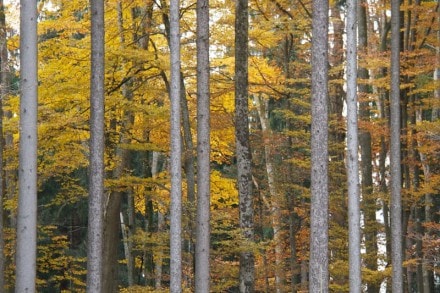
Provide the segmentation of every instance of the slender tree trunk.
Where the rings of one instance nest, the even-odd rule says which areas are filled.
[[[263,134],[265,159],[267,177],[270,197],[270,212],[274,236],[273,240],[275,248],[275,284],[277,293],[284,291],[285,281],[283,254],[283,244],[284,242],[281,236],[282,232],[282,213],[280,201],[276,186],[275,175],[275,169],[272,158],[272,149],[270,144],[273,139],[269,125],[268,116],[267,101],[262,101],[262,96],[256,96],[254,99],[258,113]]]
[[[22,292],[35,292],[36,282],[36,261],[37,239],[37,102],[38,98],[37,89],[38,85],[37,68],[37,9],[36,2],[31,0],[20,0],[20,87],[21,91],[20,100],[20,112],[19,187],[17,221],[16,268],[16,272],[15,289],[17,293]]]
[[[181,87],[181,102],[182,122],[183,136],[184,158],[183,167],[185,172],[186,188],[186,213],[187,217],[186,219],[187,227],[185,227],[187,237],[184,242],[184,250],[188,258],[185,260],[186,266],[184,269],[184,280],[187,287],[192,289],[192,284],[194,273],[193,271],[195,267],[194,259],[195,222],[196,207],[195,200],[195,168],[194,164],[195,160],[194,155],[194,145],[192,139],[192,135],[189,112],[183,73],[180,73]]]
[[[300,275],[300,261],[298,257],[297,233],[300,228],[300,219],[294,208],[297,203],[295,199],[297,192],[292,188],[288,188],[285,196],[287,204],[287,209],[289,212],[289,236],[290,256],[291,286],[292,293],[296,293],[299,289],[301,280]],[[283,65],[286,80],[290,80],[293,76],[290,63],[295,54],[296,47],[294,38],[292,34],[285,34],[283,45]],[[284,182],[292,183],[292,177],[293,171],[292,164],[288,164],[284,172]],[[293,151],[294,145],[291,137],[287,137],[287,151],[289,159],[294,157]],[[290,101],[293,97],[293,94],[288,94],[286,98],[286,108],[293,112],[293,107]],[[291,122],[287,119],[286,124],[286,130],[290,131],[294,129]],[[289,89],[295,87],[289,84],[287,84]],[[294,180],[295,184],[300,182]]]
[[[300,281],[301,283],[300,276],[300,264],[297,255],[298,252],[296,236],[299,229],[298,220],[298,215],[294,212],[295,202],[293,198],[295,196],[293,191],[286,196],[288,196],[287,200],[288,204],[289,216],[289,234],[290,254],[291,252],[290,259],[290,267],[292,276],[291,277],[291,287],[292,293],[296,293],[299,289]]]
[[[103,252],[102,259],[103,285],[102,283],[103,292],[118,292],[118,249],[120,242],[120,217],[119,217],[121,205],[122,193],[120,192],[111,192],[106,200],[104,216]]]
[[[390,161],[391,183],[391,217],[391,247],[392,269],[392,292],[395,293],[403,292],[403,272],[402,263],[403,259],[402,240],[402,214],[401,191],[401,174],[400,133],[401,135],[400,120],[400,46],[401,42],[400,27],[400,0],[391,0],[391,80],[390,109],[391,113],[390,120]]]
[[[380,135],[379,168],[379,174],[380,180],[379,185],[379,189],[382,196],[381,202],[383,215],[386,244],[386,261],[387,265],[391,265],[391,234],[389,204],[387,180],[387,171],[386,164],[388,152],[388,144],[389,142],[383,133]],[[383,121],[389,121],[389,108],[388,104],[389,96],[389,91],[379,87],[377,90],[377,105],[379,114],[379,118]],[[390,24],[385,13],[384,12],[383,17],[380,39],[379,50],[383,54],[387,49],[387,40],[390,29]],[[380,72],[377,78],[385,77],[387,70],[383,66],[379,71]],[[391,287],[389,281],[387,281],[386,291],[390,292]],[[381,123],[384,128],[389,127],[386,123]]]
[[[428,267],[428,260],[425,255],[422,259],[422,271],[423,287],[420,292],[426,293],[431,292],[431,282],[430,277],[431,273]],[[432,222],[432,209],[433,201],[431,193],[426,193],[424,197],[424,220],[426,224]],[[424,176],[425,184],[430,184],[431,180],[431,174],[430,167],[427,161],[426,155],[424,153],[420,153],[420,160],[422,167]],[[430,228],[424,230],[424,234],[425,238],[429,238],[431,234]],[[421,123],[422,117],[421,113],[418,113],[417,121]],[[420,141],[418,141],[418,147],[420,148],[422,145]]]
[[[87,279],[87,293],[101,293],[103,288],[103,273],[102,262],[104,223],[104,144],[104,76],[105,72],[104,67],[104,4],[103,0],[91,0],[91,34],[92,45],[91,50],[91,87],[90,98],[91,106],[90,129],[90,140],[89,201],[88,246]]]
[[[122,196],[124,195],[119,191],[113,191],[106,200],[104,219],[104,233],[103,266],[103,288],[104,292],[118,292],[118,249],[120,242],[120,226],[121,224],[119,215],[121,211]],[[129,159],[129,152],[125,149],[117,148],[116,155],[117,165],[113,173],[113,177],[116,179],[121,178],[126,170]],[[125,132],[130,128],[131,122],[126,121],[130,119],[130,117],[125,117],[122,123],[123,127],[120,140],[121,145],[128,143]],[[125,113],[124,116],[129,114]]]
[[[135,260],[133,254],[133,236],[135,233],[135,206],[133,193],[130,191],[127,195],[127,216],[128,226],[126,227],[127,235],[127,249],[128,251],[126,255],[127,267],[127,278],[129,287],[135,285],[134,277],[135,279]]]
[[[347,168],[348,190],[349,253],[349,274],[350,292],[354,293],[361,292],[362,278],[361,280],[360,229],[360,201],[359,178],[358,147],[359,149],[358,136],[358,119],[357,78],[357,16],[357,12],[358,0],[349,0],[347,3],[347,22],[346,26],[347,36],[347,122]]]
[[[128,225],[123,224],[124,216],[120,210],[121,228],[124,240],[125,257],[127,262],[127,278],[129,287],[134,285],[134,261],[132,252],[133,248],[132,237],[134,230],[134,201],[133,194],[129,191],[127,194],[127,209]],[[125,149],[118,148],[116,152],[120,154],[119,165],[115,171],[114,178],[119,178],[128,166],[130,159],[130,151]],[[126,133],[133,123],[133,117],[130,111],[123,111],[122,133],[120,135],[120,142],[124,144],[130,143]],[[117,6],[118,18],[118,29],[120,37],[121,48],[125,48],[126,44],[124,29],[123,12],[122,1],[119,1]],[[132,80],[122,85],[122,95],[129,101],[131,101],[133,97],[133,93],[131,89],[133,82]],[[114,244],[115,245],[119,244],[117,240]]]
[[[104,238],[103,261],[103,288],[104,292],[116,292],[118,289],[118,249],[120,242],[120,227],[122,223],[120,221],[121,206],[123,195],[121,191],[112,191],[108,198],[105,205],[104,224]],[[117,179],[124,175],[130,160],[129,155],[129,150],[117,146],[115,156],[116,166],[113,172],[113,178]],[[119,135],[118,142],[123,145],[129,143],[129,139],[126,134],[132,126],[133,122],[131,111],[123,109],[122,113],[121,122],[122,127]],[[127,101],[132,101],[133,95],[131,88],[132,81],[129,81],[122,86],[122,94]],[[119,28],[121,47],[125,47],[125,39],[123,34],[122,11],[120,7],[120,13],[118,22]],[[112,130],[116,133],[116,129]],[[132,263],[128,260],[128,264]]]
[[[343,38],[344,32],[344,23],[341,17],[341,6],[335,2],[330,6],[330,18],[333,29],[333,32],[329,35],[331,36],[330,41],[332,45],[329,49],[329,64],[331,68],[341,68],[338,70],[334,70],[329,77],[331,80],[338,81],[329,84],[329,109],[330,119],[334,120],[335,127],[330,128],[329,139],[335,142],[339,146],[331,150],[331,156],[335,156],[338,161],[343,161],[344,157],[343,152],[344,152],[343,145],[345,137],[345,133],[339,129],[343,128],[344,120],[343,116],[344,98],[345,94],[342,82],[338,82],[344,79],[343,62],[344,64],[344,42]],[[337,182],[337,184],[341,184],[341,182]]]
[[[188,226],[185,228],[190,238],[184,241],[184,248],[187,253],[188,257],[186,261],[187,266],[184,269],[184,280],[188,288],[191,288],[191,283],[193,276],[193,270],[195,266],[194,261],[194,253],[195,223],[195,185],[194,146],[192,138],[191,128],[188,105],[188,101],[186,95],[185,85],[183,73],[180,72],[181,91],[180,95],[181,99],[181,109],[183,132],[184,160],[183,166],[185,171],[186,179],[187,202]],[[170,42],[169,38],[170,24],[168,15],[164,12],[162,14],[163,23],[165,27],[168,44]],[[168,89],[169,88],[169,84],[163,71],[162,76]],[[166,7],[166,1],[161,0],[162,9],[166,11],[164,8]]]
[[[428,263],[428,259],[425,255],[422,260],[422,270],[423,288],[421,292],[426,293],[431,292],[431,288],[433,284],[432,279],[433,273]],[[424,197],[424,213],[425,223],[429,223],[433,221],[433,205],[435,211],[435,206],[433,203],[433,197],[431,193],[426,193]],[[440,79],[440,30],[437,30],[437,34],[436,36],[437,40],[436,53],[436,65],[433,76],[434,81],[438,83]],[[425,154],[420,153],[420,159],[426,184],[428,184],[431,180],[431,173],[429,165]],[[437,106],[432,110],[431,121],[438,121],[440,114],[440,107]],[[437,87],[434,91],[434,98],[438,103],[440,100],[440,87]],[[432,229],[426,228],[424,234],[425,238],[429,239],[429,237],[432,237]],[[440,10],[437,3],[437,21],[440,22]],[[421,113],[417,116],[419,116],[418,120],[422,120],[421,117]],[[419,147],[422,145],[418,142]]]
[[[197,216],[196,239],[195,272],[195,292],[205,293],[210,291],[210,205],[210,92],[209,75],[210,71],[209,66],[209,0],[198,0],[197,4],[197,104],[197,170]]]
[[[156,252],[154,266],[155,264],[155,289],[159,290],[160,289],[162,288],[162,281],[163,263],[164,253],[162,249],[161,249]],[[164,214],[159,211],[157,215],[158,218],[157,223],[157,232],[159,233],[163,233],[165,229],[165,223]]]
[[[248,105],[248,31],[249,27],[248,12],[248,0],[236,0],[235,23],[235,123],[236,145],[237,167],[237,179],[239,196],[240,226],[242,233],[244,239],[250,243],[254,241],[254,218],[252,192],[252,186],[251,155],[249,138]],[[254,284],[255,279],[254,272],[254,254],[249,248],[240,253],[240,264],[239,287],[241,293],[251,293],[255,291]]]
[[[182,156],[180,127],[181,113],[180,98],[181,92],[180,69],[180,27],[179,23],[180,19],[180,0],[171,0],[170,5],[170,61],[171,67],[170,88],[171,110],[170,115],[171,127],[170,131],[171,151],[171,156],[170,160],[171,166],[171,193],[170,218],[170,293],[178,293],[182,292],[182,204],[182,188],[181,157]]]
[[[364,210],[364,219],[365,247],[367,255],[365,258],[365,263],[368,269],[375,271],[377,270],[377,256],[378,252],[377,237],[377,228],[376,213],[377,205],[375,196],[373,194],[373,180],[371,138],[369,130],[361,129],[359,135],[359,142],[361,150],[361,170],[362,194]],[[370,77],[367,68],[358,68],[358,76],[363,82],[358,85],[360,99],[359,108],[359,115],[362,120],[368,123],[370,121],[369,96],[369,89],[366,83]],[[359,50],[365,54],[367,53],[368,45],[367,22],[367,5],[366,0],[362,0],[358,6],[358,42]],[[379,280],[373,280],[367,284],[369,293],[379,292]]]
[[[127,224],[125,223],[123,211],[120,212],[120,216],[121,230],[123,243],[125,260],[126,260],[127,264],[127,274],[128,286],[133,286],[133,278],[131,268],[133,267],[128,264],[131,262],[131,251],[129,247],[129,228]]]
[[[328,210],[329,205],[328,178],[328,13],[329,3],[325,0],[313,0],[312,37],[312,116],[311,139],[311,195],[310,238],[309,281],[309,292],[328,292],[329,288],[329,277],[328,232]]]

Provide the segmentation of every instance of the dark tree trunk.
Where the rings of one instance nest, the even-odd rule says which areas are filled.
[[[239,201],[240,218],[239,222],[243,237],[249,242],[254,242],[254,218],[252,194],[251,152],[250,150],[248,112],[248,29],[249,25],[248,20],[248,0],[236,0],[235,23],[235,118],[236,146]],[[240,292],[245,293],[250,293],[254,292],[254,282],[255,278],[254,273],[254,255],[252,250],[240,252],[240,271],[239,282]]]

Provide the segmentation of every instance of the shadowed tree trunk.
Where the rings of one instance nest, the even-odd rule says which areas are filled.
[[[117,292],[119,283],[118,280],[118,250],[120,242],[120,228],[122,224],[120,220],[121,206],[123,195],[122,191],[112,191],[109,195],[106,201],[104,219],[104,233],[103,266],[103,288],[104,292]],[[117,146],[115,154],[115,168],[112,175],[113,179],[120,179],[128,169],[128,165],[130,153],[128,149]],[[123,109],[121,118],[121,128],[117,143],[119,145],[127,145],[130,141],[128,137],[128,132],[133,123],[133,117],[130,110]],[[131,86],[132,80],[122,85],[122,94],[127,101],[131,101],[133,97]],[[125,47],[125,38],[123,33],[122,10],[120,6],[118,23],[120,36],[121,47]],[[133,265],[131,257],[131,251],[127,251],[128,260],[127,264],[132,267],[128,267],[129,274],[128,278],[129,282],[133,284]],[[118,132],[115,126],[111,131],[115,133]],[[115,125],[119,122],[115,121]]]
[[[373,271],[377,271],[377,254],[378,250],[377,243],[377,226],[376,215],[377,205],[375,196],[373,196],[373,179],[372,160],[371,135],[369,131],[365,129],[361,129],[359,135],[359,142],[361,153],[361,174],[364,222],[365,246],[367,256],[365,262],[367,268]],[[369,78],[369,74],[367,69],[362,67],[358,69],[358,76],[361,81],[358,86],[360,99],[359,108],[359,114],[361,120],[367,123],[370,121],[369,98],[369,91],[367,83]],[[367,25],[367,4],[365,0],[361,0],[358,6],[358,45],[359,49],[363,54],[367,53],[368,44]],[[380,284],[376,281],[372,281],[368,283],[368,292],[374,293],[378,292]]]
[[[237,178],[239,197],[239,204],[240,216],[239,223],[242,233],[244,239],[249,243],[254,242],[254,214],[253,210],[252,189],[251,157],[249,137],[248,106],[248,31],[249,27],[248,16],[248,0],[236,0],[235,23],[235,125],[236,145],[237,167]],[[254,274],[254,253],[249,249],[245,249],[240,255],[240,267],[239,284],[240,292],[245,293],[250,293],[254,292],[254,282],[255,278]]]
[[[269,125],[268,101],[263,99],[260,95],[253,98],[257,109],[260,122],[263,134],[264,148],[266,171],[270,197],[270,202],[269,206],[272,225],[274,234],[273,238],[275,254],[275,284],[277,293],[284,291],[285,281],[283,254],[283,244],[284,242],[281,236],[282,232],[282,208],[280,202],[280,196],[277,190],[277,183],[275,179],[275,168],[272,157],[273,153],[271,142],[273,142],[273,137]]]

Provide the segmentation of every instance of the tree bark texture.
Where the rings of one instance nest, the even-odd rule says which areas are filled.
[[[400,127],[401,120],[400,109],[400,48],[401,44],[400,23],[400,0],[391,0],[391,81],[390,104],[390,154],[391,192],[390,218],[391,222],[391,249],[392,271],[392,292],[395,293],[403,292],[403,272],[402,263],[403,259],[402,242],[402,215],[401,192],[401,178],[400,135],[401,128]]]
[[[195,266],[195,292],[210,292],[210,89],[209,78],[210,74],[209,63],[209,0],[198,0],[197,3],[197,212],[196,243]]]
[[[182,156],[180,125],[181,114],[180,99],[181,90],[180,73],[180,27],[179,23],[180,17],[180,0],[171,0],[170,5],[170,62],[171,66],[170,87],[171,110],[170,114],[171,130],[170,128],[171,154],[170,160],[171,168],[171,192],[170,217],[170,293],[178,293],[182,292],[182,187],[181,154]]]
[[[37,105],[38,95],[37,90],[38,86],[37,67],[37,10],[36,1],[30,0],[20,0],[20,66],[20,127],[19,150],[19,186],[17,220],[16,265],[16,272],[15,289],[17,293],[26,292],[35,292],[36,286],[36,261],[37,239],[37,126]]]
[[[309,283],[309,292],[328,292],[329,288],[328,243],[328,211],[329,203],[328,180],[328,21],[328,12],[329,4],[327,0],[313,0],[312,37],[312,115],[311,138],[311,194],[310,237]]]
[[[358,132],[358,109],[357,86],[357,12],[358,0],[347,0],[347,21],[346,25],[347,39],[347,46],[346,50],[347,62],[346,68],[347,80],[347,167],[348,193],[348,212],[349,234],[349,278],[350,292],[355,293],[360,293],[362,289],[361,266],[361,243],[360,238],[361,234],[360,227],[360,201],[359,178],[358,147],[359,149]]]
[[[102,256],[104,240],[104,165],[104,149],[105,145],[104,130],[104,76],[105,72],[104,67],[104,4],[103,0],[91,0],[91,78],[90,101],[91,105],[90,120],[90,152],[89,185],[88,239],[87,268],[87,293],[101,293],[103,289],[103,279]]]
[[[237,178],[239,197],[239,220],[243,238],[250,243],[254,241],[254,219],[252,189],[251,157],[249,137],[248,104],[248,32],[249,28],[248,15],[248,0],[236,0],[235,23],[235,123],[236,145],[237,167]],[[250,293],[254,292],[254,283],[255,279],[254,266],[254,254],[250,249],[240,253],[239,284],[240,292],[245,293]]]

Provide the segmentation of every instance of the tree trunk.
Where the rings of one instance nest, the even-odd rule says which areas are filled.
[[[195,291],[200,293],[209,292],[210,284],[210,181],[210,92],[209,75],[210,71],[209,66],[209,0],[198,0],[197,3],[197,127],[197,216],[196,239],[195,270]]]
[[[117,292],[118,288],[118,249],[120,242],[120,228],[122,224],[120,221],[121,206],[123,193],[119,191],[113,191],[107,199],[105,207],[104,224],[104,238],[103,261],[103,288],[104,292]],[[126,171],[130,158],[129,150],[117,146],[115,156],[116,166],[113,172],[113,179],[120,179]],[[133,123],[133,117],[130,110],[122,109],[121,124],[121,128],[118,140],[119,144],[124,145],[128,144],[130,141],[127,134]],[[122,94],[127,101],[132,101],[133,95],[131,88],[132,82],[131,80],[122,86]],[[119,20],[118,18],[121,47],[125,47],[125,39],[123,34],[122,11],[122,7],[119,7]],[[128,255],[128,260],[127,264],[132,266],[131,255],[131,251],[127,251]],[[131,283],[133,283],[132,275],[128,277]],[[117,133],[116,127],[112,132]],[[132,270],[132,267],[128,270]]]
[[[386,261],[387,265],[391,265],[391,234],[389,210],[389,202],[387,180],[387,171],[386,164],[388,152],[388,145],[389,141],[385,135],[381,133],[379,140],[380,147],[379,156],[379,189],[382,196],[381,201],[383,215],[386,245]],[[389,91],[382,88],[376,89],[377,97],[377,109],[379,114],[379,118],[383,121],[389,121],[389,108],[388,104],[389,96]],[[379,51],[383,54],[387,49],[387,39],[391,26],[385,14],[383,14],[384,21],[382,21],[382,25],[380,38]],[[377,78],[381,78],[385,76],[387,71],[385,67],[381,67]],[[386,291],[390,292],[391,286],[389,281],[387,281]],[[383,128],[389,128],[389,125],[384,122],[382,125]]]
[[[182,156],[180,127],[181,115],[180,97],[181,93],[180,68],[180,26],[179,22],[180,18],[180,0],[171,0],[170,5],[170,62],[171,66],[170,87],[170,97],[171,103],[170,120],[171,124],[170,129],[171,153],[170,161],[171,167],[171,192],[170,215],[170,293],[178,293],[182,292],[182,193],[181,154]]]
[[[162,249],[161,249],[156,252],[154,259],[155,271],[155,289],[158,290],[162,288],[162,281],[163,263],[164,253]],[[165,221],[163,213],[162,214],[159,210],[158,213],[157,218],[158,216],[157,225],[157,232],[159,233],[163,233],[165,229]]]
[[[193,276],[194,262],[194,251],[195,209],[196,211],[195,202],[195,187],[194,148],[192,137],[190,119],[189,115],[188,102],[186,95],[185,85],[183,73],[180,71],[181,94],[180,92],[181,102],[181,108],[183,135],[184,157],[183,167],[184,167],[186,177],[187,195],[187,208],[186,212],[188,216],[188,227],[185,227],[189,238],[184,240],[184,248],[187,253],[188,259],[185,261],[187,265],[184,269],[184,280],[188,288],[191,288],[191,284]],[[168,43],[170,43],[169,37],[170,33],[170,26],[168,14],[164,11],[162,14],[163,22],[165,29]],[[164,71],[161,73],[169,93],[169,84]],[[161,0],[162,9],[166,11],[166,1]]]
[[[236,145],[237,167],[237,180],[239,196],[240,224],[240,228],[244,239],[249,243],[254,241],[254,218],[252,192],[252,186],[251,155],[249,138],[248,105],[248,31],[249,27],[248,14],[248,0],[236,0],[235,23],[235,123]],[[239,289],[241,293],[251,293],[255,291],[254,260],[254,255],[251,249],[245,249],[240,255]]]
[[[391,249],[392,271],[392,292],[395,293],[403,292],[403,272],[402,263],[403,259],[402,240],[402,214],[401,191],[401,154],[400,137],[401,133],[400,122],[400,53],[401,44],[400,25],[400,0],[391,0],[391,87],[390,100],[390,148],[391,198],[390,218],[391,222]]]
[[[129,225],[126,224],[124,219],[124,215],[122,211],[120,213],[120,218],[122,237],[124,249],[124,253],[125,259],[127,263],[127,275],[128,285],[129,287],[133,286],[134,282],[133,281],[133,264],[131,256],[131,247],[129,247],[129,228],[130,230]]]
[[[371,135],[368,130],[362,129],[359,134],[359,142],[361,149],[361,172],[362,192],[364,211],[364,220],[365,246],[366,252],[365,263],[367,268],[373,271],[377,270],[378,253],[377,236],[377,226],[376,215],[377,205],[375,196],[373,194],[373,180],[371,139]],[[369,89],[366,83],[370,77],[367,68],[358,68],[358,76],[363,82],[358,85],[360,98],[359,108],[359,114],[361,119],[366,122],[370,122],[369,95]],[[367,53],[368,46],[367,23],[367,4],[365,0],[362,0],[358,6],[358,42],[359,50],[365,54]],[[368,292],[378,292],[380,284],[379,280],[374,280],[368,283]]]
[[[269,125],[268,117],[267,100],[263,101],[261,96],[255,96],[254,100],[258,113],[263,135],[266,170],[267,177],[270,197],[270,213],[274,236],[273,241],[275,248],[275,279],[276,291],[277,293],[284,292],[285,280],[283,253],[283,245],[284,241],[282,238],[282,208],[280,202],[280,196],[277,190],[275,176],[275,168],[272,157],[273,151],[271,145],[273,138]]]
[[[103,289],[103,276],[102,257],[103,253],[104,213],[104,136],[104,76],[105,72],[104,67],[104,4],[103,0],[93,0],[91,3],[91,40],[92,44],[91,51],[91,89],[90,98],[91,106],[90,129],[90,153],[89,188],[88,248],[87,277],[87,292],[100,293]]]
[[[20,0],[20,87],[21,91],[20,100],[20,112],[19,165],[19,188],[17,217],[16,272],[15,288],[16,292],[35,292],[36,280],[36,260],[37,238],[37,95],[38,80],[37,73],[37,9],[36,2],[31,0]]]
[[[127,278],[129,287],[134,285],[134,269],[133,246],[132,237],[134,233],[135,211],[134,200],[132,192],[128,190],[127,197],[127,211],[128,225],[123,224],[122,220],[124,216],[121,211],[121,229],[124,236],[124,247],[126,250],[125,255],[127,263]],[[118,22],[121,46],[125,48],[124,26],[123,17],[123,10],[122,1],[118,1]],[[122,93],[125,98],[131,101],[133,97],[133,94],[131,88],[134,81],[130,81],[122,86]],[[129,165],[130,157],[130,151],[126,150],[121,150],[121,171],[124,171],[125,166]],[[126,132],[133,123],[133,118],[130,111],[124,115],[126,115],[126,119],[122,122],[128,125],[124,125],[123,130]],[[122,143],[129,143],[129,139],[125,137],[125,136],[120,138]]]
[[[358,136],[358,119],[357,78],[357,27],[356,23],[357,19],[357,0],[349,0],[347,3],[347,23],[346,27],[347,35],[347,64],[346,68],[347,78],[347,160],[348,198],[348,211],[349,233],[349,276],[350,292],[355,293],[360,293],[362,288],[360,242],[360,201],[359,178],[358,147],[359,149]]]
[[[329,196],[328,185],[328,7],[329,3],[325,0],[313,0],[312,37],[312,115],[311,138],[311,194],[310,237],[309,280],[309,292],[328,292],[329,288],[329,282],[328,227]]]

